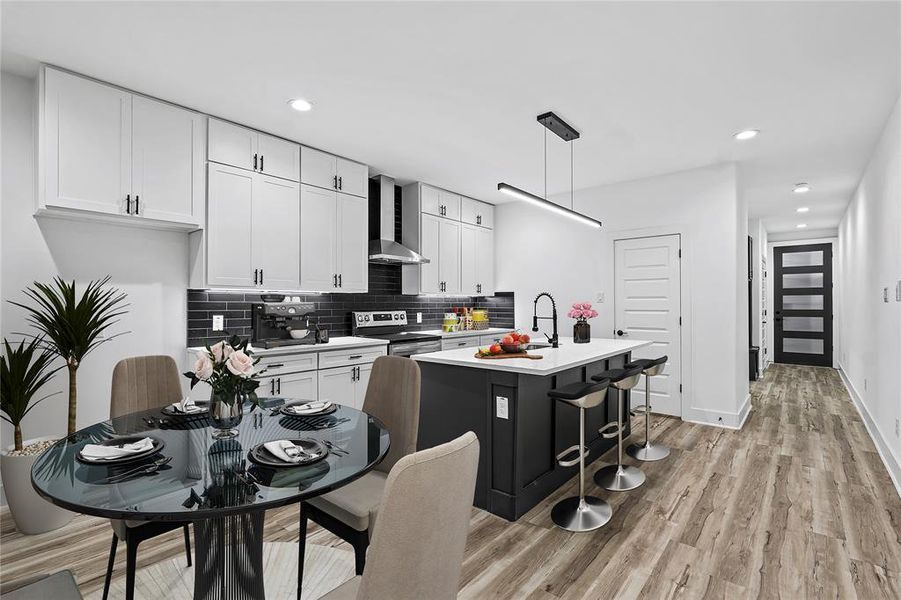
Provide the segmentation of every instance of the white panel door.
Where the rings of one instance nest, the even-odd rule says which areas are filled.
[[[337,158],[337,173],[339,180],[339,191],[348,194],[364,198],[368,198],[368,166],[341,158]]]
[[[337,193],[337,260],[339,279],[339,291],[346,292],[366,292],[368,285],[368,199],[352,196],[342,193]]]
[[[253,269],[260,269],[259,282],[262,287],[269,289],[298,289],[300,284],[300,199],[299,184],[279,178],[258,174],[254,182],[252,220]]]
[[[300,181],[300,145],[284,140],[263,134],[258,134],[258,140],[259,162],[258,169],[261,173],[294,181]]]
[[[478,239],[478,226],[466,223],[461,224],[460,245],[461,245],[460,252],[461,262],[460,266],[461,280],[461,294],[473,296],[478,293],[478,287],[480,270],[479,266]]]
[[[307,291],[335,291],[337,287],[337,259],[335,238],[337,234],[337,192],[318,188],[307,185],[301,185],[301,247],[300,251],[301,267],[301,289]]]
[[[436,294],[441,292],[440,255],[440,226],[443,219],[427,214],[421,214],[421,223],[420,253],[426,258],[430,259],[430,263],[420,265],[421,272],[420,293],[425,294],[429,293]]]
[[[135,211],[141,216],[152,219],[200,224],[203,200],[204,130],[204,119],[202,115],[160,102],[139,96],[133,97],[132,139],[132,189]]]
[[[662,374],[651,378],[651,404],[653,412],[681,417],[681,366],[680,237],[680,235],[615,240],[615,333],[628,339],[653,341],[653,345],[634,351],[632,359],[668,357],[668,361]],[[640,383],[633,391],[633,404],[644,403],[646,378],[642,376]]]
[[[357,380],[355,383],[355,397],[354,408],[362,410],[372,371],[372,363],[357,366]]]
[[[460,270],[460,246],[461,222],[447,219],[440,219],[439,250],[439,279],[444,282],[443,292],[449,294],[461,294]]]
[[[318,396],[320,400],[327,400],[347,406],[354,407],[356,400],[356,394],[354,376],[354,371],[356,367],[350,366],[342,367],[318,371]]]
[[[301,150],[301,182],[305,184],[328,189],[333,190],[337,189],[337,160],[335,156],[315,149],[304,146]]]
[[[44,122],[45,126],[43,145],[44,177],[44,205],[71,208],[109,214],[127,214],[126,196],[131,193],[131,131],[132,95],[112,87],[48,68],[45,72]]]
[[[318,373],[315,371],[279,376],[275,383],[277,395],[285,398],[303,400],[318,400]]]
[[[478,227],[476,231],[476,241],[475,248],[477,271],[477,294],[486,296],[493,295],[495,291],[494,231],[492,230]],[[465,248],[460,252],[465,251]]]
[[[249,170],[255,170],[254,156],[258,154],[258,135],[255,131],[216,119],[210,118],[208,124],[208,160]]]
[[[207,256],[208,284],[213,286],[250,287],[254,285],[253,275],[255,267],[252,254],[252,221],[255,174],[253,172],[214,163],[208,163],[208,216],[206,233],[208,237]]]

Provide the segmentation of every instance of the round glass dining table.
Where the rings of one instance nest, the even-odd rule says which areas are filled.
[[[369,471],[385,457],[389,448],[389,432],[379,420],[363,412],[339,404],[336,411],[328,415],[299,417],[282,415],[277,409],[286,399],[265,399],[263,407],[244,414],[236,437],[216,440],[206,415],[177,417],[163,416],[158,409],[133,413],[89,426],[56,443],[35,462],[32,472],[32,485],[45,499],[74,512],[115,519],[180,522],[193,522],[195,541],[195,599],[265,599],[262,558],[264,511],[315,497],[345,485]],[[121,466],[86,464],[75,457],[86,444],[134,435],[148,435],[165,444],[159,453]],[[287,439],[314,439],[331,449],[325,459],[308,465],[282,468],[261,466],[248,459],[248,451],[264,442]]]

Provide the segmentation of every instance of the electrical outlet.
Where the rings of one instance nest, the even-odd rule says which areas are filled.
[[[901,419],[897,418],[895,420],[895,431],[896,437],[901,437]]]
[[[508,397],[496,396],[496,414],[497,418],[505,419],[509,419]]]
[[[867,391],[868,387],[868,382],[866,378],[864,380],[864,391]]]
[[[224,315],[212,315],[212,331],[220,331],[224,330]]]
[[[604,303],[605,301],[605,293],[603,292],[598,292],[596,296],[596,299],[597,303]]]
[[[884,303],[888,303],[889,301],[889,288],[884,286],[883,291],[883,299]]]
[[[896,281],[895,294],[895,299],[897,302],[901,302],[901,280]]]
[[[421,312],[417,312],[416,315],[416,322],[419,324],[423,323],[422,322],[422,314]]]

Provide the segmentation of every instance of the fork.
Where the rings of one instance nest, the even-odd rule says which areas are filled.
[[[125,479],[144,470],[151,469],[157,470],[172,460],[172,456],[155,460],[153,463],[132,469],[123,473],[116,474],[97,481],[96,483],[116,483],[114,480]]]

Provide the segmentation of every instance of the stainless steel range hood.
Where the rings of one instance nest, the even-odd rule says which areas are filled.
[[[394,192],[395,188],[395,180],[387,175],[380,175],[374,178],[378,184],[379,228],[378,239],[374,239],[369,242],[369,262],[384,264],[429,264],[430,260],[394,240],[395,212]]]

